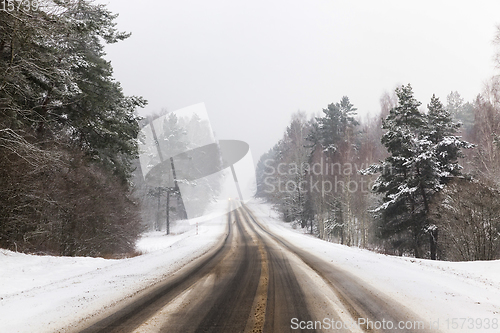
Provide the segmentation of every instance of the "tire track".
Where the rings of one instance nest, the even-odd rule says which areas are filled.
[[[402,305],[363,283],[363,282],[351,274],[335,267],[331,264],[317,257],[306,251],[300,249],[277,235],[270,232],[258,222],[256,218],[248,207],[244,206],[244,210],[255,225],[263,232],[280,244],[296,255],[308,266],[313,270],[327,283],[343,305],[349,312],[354,321],[365,320],[375,322],[386,322],[390,321],[394,323],[410,321],[417,321],[424,322],[409,310]],[[360,328],[368,332],[383,332],[383,330],[376,330],[365,325]],[[387,332],[394,332],[398,330],[387,330]],[[427,332],[424,330],[419,330],[419,332]]]
[[[226,237],[211,251],[196,261],[182,268],[169,279],[143,291],[132,298],[129,302],[113,313],[105,317],[101,316],[90,326],[80,331],[82,333],[112,333],[131,332],[141,325],[167,304],[185,291],[198,280],[209,273],[224,257],[230,250],[230,245],[234,237],[234,233],[228,215],[227,230]]]

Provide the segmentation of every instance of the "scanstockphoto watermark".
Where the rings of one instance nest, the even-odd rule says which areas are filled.
[[[322,159],[318,162],[314,163],[277,163],[272,159],[264,160],[264,192],[269,194],[279,192],[286,192],[290,193],[299,191],[303,193],[309,192],[314,193],[319,193],[324,196],[330,193],[357,193],[355,192],[369,193],[374,185],[374,177],[362,175],[361,171],[366,169],[370,166],[363,163],[359,164],[355,163],[332,163]]]
[[[346,322],[329,318],[325,318],[322,320],[308,321],[300,320],[297,318],[291,318],[290,327],[293,330],[333,330],[331,331],[340,330],[346,330],[350,331],[355,330],[359,330],[380,331],[378,330],[388,331],[392,330],[399,331],[413,331],[426,330],[427,327],[425,321],[394,321],[382,319],[383,320],[372,320],[365,318],[359,318],[356,320]]]
[[[356,319],[344,321],[331,318],[323,318],[323,320],[301,320],[297,318],[292,318],[290,322],[290,328],[293,330],[329,330],[333,331],[340,330],[346,330],[350,331],[354,330],[373,331],[377,331],[381,330],[386,331],[430,331],[435,332],[443,329],[451,332],[456,331],[460,332],[464,331],[473,332],[477,331],[492,332],[497,332],[500,327],[499,318],[493,317],[472,317],[431,319],[428,321],[419,320],[395,321],[383,319],[381,320],[373,320],[361,317]]]

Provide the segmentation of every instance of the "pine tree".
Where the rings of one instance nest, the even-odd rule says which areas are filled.
[[[462,124],[460,127],[463,128],[464,135],[470,136],[472,130],[474,125],[474,113],[473,106],[470,102],[465,103],[463,98],[461,96],[457,91],[453,92],[453,90],[447,97],[447,101],[446,110],[450,113],[452,118],[456,121]]]
[[[433,145],[433,153],[437,161],[438,175],[440,184],[445,184],[453,177],[459,176],[462,168],[458,163],[458,159],[464,156],[461,149],[469,149],[475,146],[465,141],[459,136],[456,135],[462,125],[454,121],[450,112],[444,108],[443,104],[433,95],[428,106],[428,131],[426,135]]]
[[[165,158],[171,157],[181,153],[187,150],[188,145],[187,136],[187,132],[184,126],[182,126],[179,122],[177,117],[173,112],[164,118],[162,125],[161,131],[158,135],[158,139],[160,147]]]
[[[393,245],[413,249],[415,257],[423,257],[422,248],[425,234],[430,234],[431,256],[435,260],[436,252],[437,230],[428,218],[432,196],[441,190],[446,182],[452,177],[459,176],[461,168],[458,163],[461,148],[468,148],[472,146],[454,135],[460,126],[453,122],[450,113],[445,110],[439,99],[433,96],[428,106],[429,112],[426,116],[418,110],[421,103],[414,98],[411,86],[407,85],[395,90],[399,100],[397,106],[391,110],[388,116],[383,123],[383,128],[388,131],[382,137],[382,142],[390,154],[382,164],[371,166],[365,173],[381,173],[372,189],[377,193],[384,194],[383,203],[374,211],[379,213],[380,229],[380,237],[392,239]]]
[[[349,128],[356,126],[359,124],[354,118],[357,110],[350,102],[348,96],[343,96],[340,102],[334,104],[334,103],[329,104],[327,108],[323,110],[324,116],[317,118],[318,126],[318,136],[325,152],[332,153],[336,152],[345,141],[347,136],[346,134]]]
[[[422,153],[427,149],[428,142],[420,140],[419,135],[425,124],[425,117],[419,110],[420,103],[414,98],[411,86],[407,85],[397,89],[398,105],[392,109],[383,123],[383,129],[388,130],[382,137],[381,141],[391,155],[380,165],[372,166],[371,171],[376,171],[381,173],[376,182],[373,189],[376,193],[384,193],[383,204],[374,211],[381,213],[380,236],[384,238],[394,238],[396,244],[412,248],[416,257],[421,257],[420,248],[425,225],[425,211],[428,200],[422,182],[426,179],[423,175],[428,169],[425,163],[428,159]]]
[[[327,108],[323,110],[324,116],[316,118],[317,124],[309,139],[315,148],[321,148],[327,163],[326,166],[334,164],[344,165],[351,162],[353,143],[354,129],[359,123],[355,118],[357,109],[352,104],[347,96],[343,96],[340,102],[329,104]],[[349,245],[350,241],[350,237],[349,233],[344,237],[345,232],[344,228],[349,228],[349,223],[352,219],[351,216],[351,192],[344,188],[336,188],[338,193],[331,193],[327,198],[322,195],[315,199],[323,202],[319,205],[324,208],[327,218],[324,222],[327,225],[331,225],[331,221],[335,220],[335,236],[339,236],[343,244],[345,239]],[[346,175],[338,175],[320,176],[322,182],[325,177],[326,179],[336,186],[343,183],[349,183],[350,179],[350,175]],[[343,205],[347,208],[344,211],[346,216],[341,219],[332,215],[336,211],[330,207],[336,206]],[[323,233],[320,227],[320,233],[324,236],[330,235],[327,232]],[[317,150],[313,150],[312,154],[317,154]],[[323,163],[323,155],[321,155],[321,163]],[[337,222],[341,220],[346,222],[344,223]]]
[[[463,156],[461,149],[463,148],[468,149],[474,147],[456,135],[462,124],[454,122],[451,113],[445,109],[442,103],[433,95],[428,106],[427,123],[428,122],[426,136],[432,144],[431,153],[435,160],[434,165],[435,169],[432,175],[434,176],[436,184],[432,190],[431,194],[438,192],[442,189],[445,184],[449,182],[452,178],[460,175],[462,167],[458,164],[458,159]],[[438,229],[434,223],[430,222],[427,228],[430,238],[430,255],[431,259],[436,259],[437,255]],[[427,209],[427,215],[430,210]]]
[[[109,12],[104,5],[93,4],[87,1],[80,0],[69,2],[60,19],[68,28],[68,36],[65,40],[66,47],[64,51],[70,59],[75,58],[71,68],[73,75],[73,83],[78,89],[78,93],[63,105],[59,107],[55,106],[53,113],[66,120],[64,125],[72,131],[72,137],[79,145],[87,147],[87,153],[95,160],[102,164],[125,182],[131,176],[131,160],[137,157],[137,146],[136,139],[139,131],[138,118],[134,113],[135,109],[147,104],[142,98],[133,96],[129,97],[124,96],[120,84],[114,80],[112,67],[110,62],[105,60],[104,46],[102,40],[109,44],[129,38],[130,34],[116,31],[114,19],[118,16]]]

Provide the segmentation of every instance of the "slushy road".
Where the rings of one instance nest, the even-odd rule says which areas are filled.
[[[247,207],[243,206],[228,214],[226,237],[209,253],[186,266],[161,284],[139,294],[127,304],[111,314],[92,323],[80,332],[229,332],[396,332],[426,332],[425,328],[418,325],[423,322],[402,305],[397,303],[331,264],[272,233],[257,219]]]

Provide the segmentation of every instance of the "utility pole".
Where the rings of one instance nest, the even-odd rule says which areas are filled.
[[[174,188],[170,190],[177,191],[178,193],[178,198],[177,203],[180,213],[181,219],[187,219],[187,213],[184,204],[179,187],[178,185],[176,173],[173,157],[170,157],[170,160],[173,178],[174,184]]]
[[[155,231],[159,231],[160,227],[159,228],[160,222],[160,211],[161,193],[161,187],[158,187],[158,194],[157,192],[158,201],[157,214],[155,227]]]
[[[169,213],[170,209],[170,189],[167,190],[166,207],[166,234],[169,235],[170,233]]]

